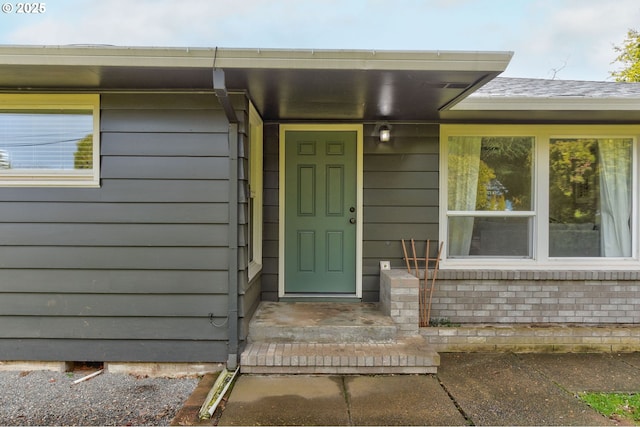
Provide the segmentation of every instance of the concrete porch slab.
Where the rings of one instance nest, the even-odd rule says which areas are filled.
[[[399,333],[397,325],[391,317],[381,312],[377,303],[307,302],[262,302],[249,324],[248,344],[241,355],[241,373],[262,374],[419,374],[436,373],[440,357],[431,348],[424,337],[418,335],[408,336]]]
[[[262,302],[251,320],[248,339],[251,342],[294,342],[317,343],[352,342],[392,342],[396,339],[397,328],[392,319],[381,312],[375,303],[298,302]]]

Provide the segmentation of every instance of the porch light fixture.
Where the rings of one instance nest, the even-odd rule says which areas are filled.
[[[382,125],[379,130],[379,138],[380,142],[385,143],[390,141],[390,136],[391,136],[389,127],[385,125]]]

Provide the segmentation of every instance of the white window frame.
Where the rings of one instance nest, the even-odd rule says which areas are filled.
[[[0,187],[33,187],[37,186],[56,187],[100,187],[100,96],[96,94],[0,94],[0,112],[7,109],[17,113],[22,110],[26,112],[42,110],[85,110],[92,111],[93,121],[93,162],[91,171],[83,170],[74,171],[66,170],[54,171],[44,170],[23,170],[0,171]]]
[[[444,241],[443,258],[440,266],[444,269],[549,269],[566,270],[571,268],[596,270],[613,269],[626,269],[640,270],[640,264],[638,244],[640,231],[638,217],[640,183],[638,177],[640,129],[639,125],[440,125],[440,198],[439,236]],[[522,259],[487,257],[447,258],[448,217],[461,213],[448,211],[447,164],[449,138],[457,136],[484,136],[507,137],[530,136],[534,138],[533,197],[532,258]],[[551,139],[560,138],[629,138],[633,139],[632,170],[633,199],[632,204],[632,256],[623,258],[602,257],[576,258],[567,257],[555,258],[548,256],[549,238],[548,216],[549,212],[549,145]],[[521,213],[509,212],[515,216],[529,216],[529,211]]]
[[[252,240],[250,246],[252,253],[248,255],[250,260],[248,270],[249,280],[253,279],[262,269],[262,249],[263,241],[262,237],[263,223],[263,123],[262,119],[254,106],[250,102],[249,113],[249,198],[253,200],[253,209],[248,209],[249,213],[249,222],[248,226],[251,230]]]

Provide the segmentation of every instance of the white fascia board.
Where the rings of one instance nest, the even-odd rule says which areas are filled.
[[[471,96],[451,108],[452,111],[520,111],[535,110],[560,111],[564,110],[573,111],[579,110],[590,111],[606,110],[621,111],[627,110],[629,111],[640,110],[640,98],[599,98],[577,97],[532,98],[528,97],[507,97],[503,98],[493,97],[479,97]]]
[[[507,66],[514,52],[397,51],[329,50],[257,49],[197,48],[160,48],[99,46],[0,46],[0,64],[13,65],[103,66],[126,67],[156,67],[185,68],[212,67],[227,68],[308,69],[341,69],[467,71],[503,72]]]
[[[134,67],[206,68],[212,68],[215,49],[167,48],[125,48],[105,46],[46,46],[42,47],[26,46],[0,46],[0,65],[77,66]]]
[[[470,71],[501,72],[505,70],[514,52],[496,52],[410,51],[318,50],[262,50],[220,49],[217,54],[216,65],[222,68],[249,68],[290,69],[329,69],[396,70],[458,71]]]

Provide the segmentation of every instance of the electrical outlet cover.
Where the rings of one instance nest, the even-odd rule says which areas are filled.
[[[380,261],[380,269],[383,270],[390,270],[390,261]]]

